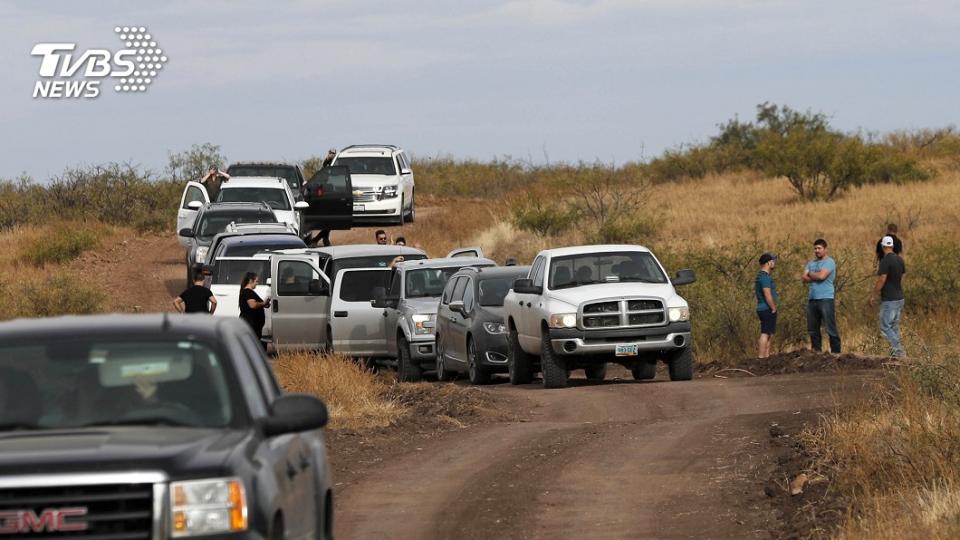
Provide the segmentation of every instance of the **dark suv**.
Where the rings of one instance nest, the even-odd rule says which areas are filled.
[[[200,536],[274,538],[330,538],[332,534],[332,495],[323,430],[328,415],[323,402],[309,395],[283,394],[254,335],[243,321],[205,316],[123,315],[24,320],[0,323],[0,533],[19,537],[156,538]]]
[[[192,283],[191,269],[195,263],[208,263],[207,253],[214,237],[225,230],[230,223],[277,223],[277,219],[271,208],[265,203],[210,203],[203,206],[199,212],[192,226],[177,231],[179,236],[189,239],[186,256],[187,272],[187,286]]]

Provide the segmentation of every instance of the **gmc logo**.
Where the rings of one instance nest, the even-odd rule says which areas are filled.
[[[9,510],[0,510],[0,535],[27,533],[56,532],[75,532],[87,530],[88,524],[80,518],[87,515],[88,511],[87,507],[69,507],[67,508],[48,508],[43,510],[38,514],[31,509]]]

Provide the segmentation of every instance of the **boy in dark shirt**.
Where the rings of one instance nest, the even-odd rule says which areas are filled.
[[[902,241],[897,237],[898,226],[892,223],[887,225],[887,231],[885,236],[890,236],[893,240],[893,253],[900,255],[902,251]],[[882,239],[877,242],[876,249],[876,253],[878,264],[884,257],[885,253],[883,252]]]
[[[756,310],[760,321],[760,336],[758,344],[758,358],[769,358],[770,342],[776,330],[778,294],[771,274],[776,264],[777,256],[770,253],[764,253],[759,257],[760,270],[755,280],[755,294],[757,302]]]
[[[178,297],[174,299],[174,305],[177,311],[181,313],[204,313],[213,314],[216,309],[217,303],[216,299],[211,290],[205,286],[205,278],[203,265],[196,265],[194,268],[194,284],[190,287],[182,292]]]
[[[893,356],[898,357],[904,356],[905,352],[901,341],[900,322],[901,313],[904,305],[904,297],[902,287],[902,278],[906,272],[905,265],[902,258],[894,252],[895,243],[894,238],[888,235],[881,239],[881,245],[884,255],[879,264],[877,281],[870,299],[871,305],[875,305],[879,295],[880,303],[879,323],[882,332],[890,344]]]

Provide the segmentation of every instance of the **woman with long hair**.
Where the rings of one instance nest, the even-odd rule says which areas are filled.
[[[241,289],[239,297],[240,318],[247,322],[251,327],[258,338],[262,338],[262,333],[265,322],[265,309],[270,307],[271,303],[269,299],[265,301],[256,293],[255,289],[258,283],[258,275],[253,272],[247,272],[244,276],[241,282]]]

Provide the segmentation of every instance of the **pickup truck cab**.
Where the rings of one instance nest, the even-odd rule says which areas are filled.
[[[536,371],[542,371],[544,388],[566,387],[570,369],[584,369],[589,380],[604,380],[607,362],[615,362],[629,368],[637,380],[655,378],[657,359],[667,362],[671,380],[690,380],[693,372],[692,334],[687,302],[675,292],[673,287],[694,282],[694,276],[691,270],[680,270],[672,282],[656,257],[645,247],[633,245],[595,245],[544,250],[536,256],[527,278],[517,279],[504,300],[504,320],[508,334],[508,365],[511,383],[516,384],[529,383]]]
[[[0,533],[14,537],[165,538],[177,537],[331,538],[333,501],[323,430],[328,415],[323,402],[311,396],[283,393],[252,331],[241,321],[194,315],[122,315],[23,320],[0,323],[0,494]]]
[[[434,370],[436,357],[435,338],[436,318],[440,298],[450,277],[466,266],[483,267],[497,266],[491,259],[460,257],[400,262],[395,265],[388,277],[388,288],[374,290],[374,300],[358,313],[374,311],[369,316],[385,318],[383,338],[387,363],[396,365],[399,379],[406,382],[421,380],[424,370]]]

